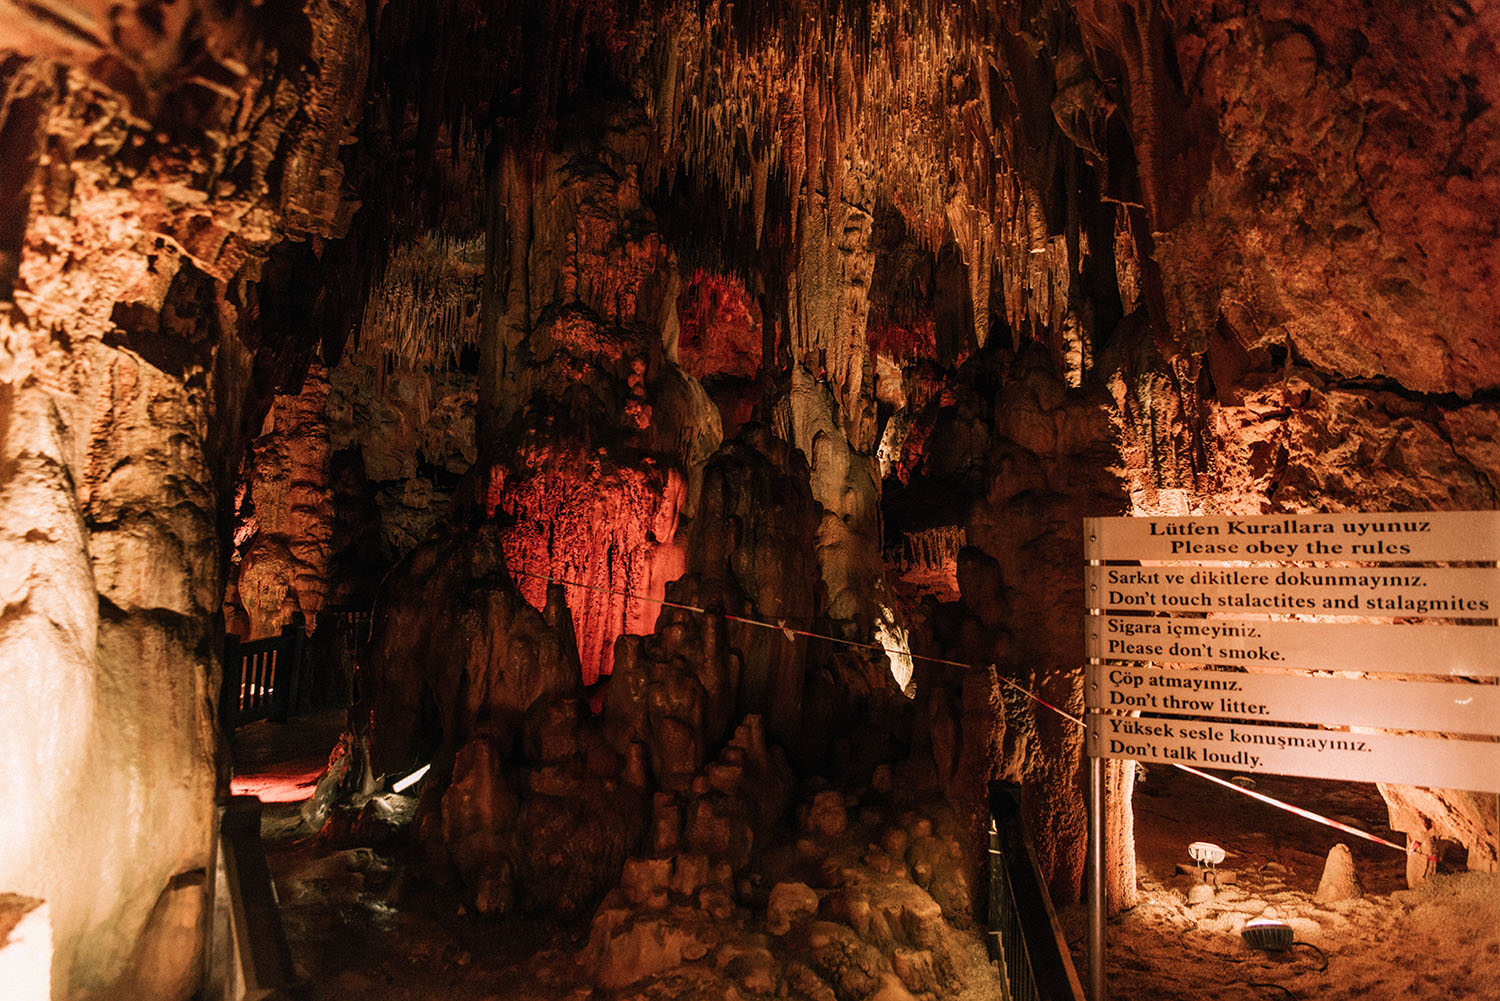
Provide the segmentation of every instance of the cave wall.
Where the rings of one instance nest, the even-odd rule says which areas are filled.
[[[1174,4],[1169,23],[1179,104],[1202,151],[1196,170],[1159,169],[1188,198],[1147,202],[1161,293],[1152,353],[1120,366],[1115,384],[1138,509],[1177,503],[1187,511],[1258,513],[1262,511],[1492,509],[1500,476],[1489,442],[1494,421],[1497,214],[1500,204],[1494,161],[1499,120],[1492,72],[1500,50],[1493,16],[1458,8],[1425,15],[1328,3],[1238,10]],[[1427,846],[1439,835],[1465,844],[1472,868],[1493,869],[1496,837],[1493,796],[1382,786],[1394,827]],[[1119,45],[1121,23],[1103,18],[1091,27],[1095,44]],[[1410,53],[1429,43],[1440,57],[1416,62]],[[1180,166],[1194,157],[1185,149],[1174,154]],[[1128,73],[1144,80],[1146,63]]]
[[[507,562],[532,605],[543,606],[550,578],[565,582],[586,684],[611,673],[617,637],[651,632],[665,583],[681,574],[684,556],[677,536],[680,519],[694,510],[704,464],[722,437],[719,415],[700,384],[663,350],[676,333],[677,270],[650,206],[644,199],[640,174],[649,136],[638,107],[607,101],[579,112],[561,149],[535,159],[507,150],[491,180],[495,200],[504,205],[491,216],[488,243],[495,268],[483,298],[478,410],[484,454],[486,515],[504,517]]]
[[[252,13],[184,4],[165,12],[81,5],[51,19],[11,6],[0,12],[1,174],[7,196],[0,313],[3,367],[4,622],[0,650],[4,674],[1,840],[0,885],[46,899],[54,926],[53,996],[186,998],[195,988],[218,759],[215,721],[227,484],[243,435],[242,416],[264,392],[254,374],[269,376],[301,352],[292,333],[259,325],[269,305],[255,285],[278,240],[335,235],[348,220],[337,150],[356,117],[363,80],[363,9],[333,3]]]
[[[1492,508],[1496,481],[1488,428],[1494,416],[1495,217],[1493,73],[1497,50],[1494,17],[1459,7],[1429,17],[1350,6],[1081,3],[1011,7],[1028,44],[997,43],[992,51],[1016,115],[996,127],[1019,181],[1025,221],[999,242],[1000,312],[1015,344],[1044,349],[1060,385],[1048,391],[1070,408],[1103,391],[1108,422],[1077,439],[1098,454],[1065,480],[1093,514]],[[1064,702],[1076,695],[1076,638],[1045,626],[1053,595],[1076,594],[1076,570],[1063,570],[1045,597],[1027,595],[1030,579],[1077,560],[1077,539],[1015,547],[1027,523],[1013,508],[1067,450],[1048,443],[1017,463],[1016,444],[1037,438],[1035,382],[992,380],[995,414],[981,414],[960,394],[924,415],[914,407],[891,464],[900,481],[929,488],[902,492],[902,512],[958,488],[969,498],[966,540],[977,552],[959,566],[963,612],[979,620],[999,621],[994,595],[1040,612],[1002,642],[1016,646],[1012,668]],[[1436,836],[1463,841],[1476,868],[1493,866],[1493,797],[1384,787],[1394,825],[1426,845]],[[907,364],[907,398],[930,397],[931,368]],[[1428,39],[1444,57],[1420,62],[1410,57],[1412,38]],[[1064,836],[1058,862],[1077,873],[1079,841]],[[1042,754],[1050,769],[1074,755],[1062,738]],[[909,327],[944,326],[935,307]],[[1070,798],[1059,790],[1038,813],[1056,810]],[[1069,506],[1055,499],[1041,507],[1061,515]],[[1055,656],[1054,672],[1030,673]]]
[[[225,603],[226,620],[245,640],[275,635],[298,614],[309,631],[333,609],[369,610],[384,573],[420,544],[447,515],[455,493],[477,459],[475,428],[477,377],[451,359],[410,368],[393,365],[382,353],[378,334],[367,330],[361,345],[344,353],[333,369],[311,362],[299,393],[276,394],[234,482],[233,545]]]

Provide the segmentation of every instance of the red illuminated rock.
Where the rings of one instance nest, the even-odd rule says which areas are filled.
[[[665,583],[681,573],[682,558],[673,546],[683,494],[682,475],[647,458],[637,463],[622,462],[571,447],[538,444],[522,451],[510,468],[500,492],[489,501],[491,514],[499,513],[510,523],[503,533],[506,560],[523,594],[540,609],[551,578],[562,582],[575,627],[584,685],[612,672],[615,639],[625,633],[649,633],[655,624]]]
[[[761,367],[762,333],[758,309],[740,280],[698,269],[685,284],[677,305],[679,331],[676,346],[678,362],[698,380],[733,378],[752,380],[758,376]]]

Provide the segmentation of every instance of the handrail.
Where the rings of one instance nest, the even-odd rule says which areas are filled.
[[[320,623],[325,616],[336,622],[346,637],[352,648],[368,640],[372,623],[372,609],[368,606],[344,605],[326,605],[320,614]]]
[[[317,630],[310,636],[297,618],[277,635],[246,641],[229,634],[225,638],[220,706],[221,727],[228,733],[240,726],[266,718],[280,723],[300,714],[351,705],[354,668],[369,642],[372,618],[370,609],[350,606],[327,606],[319,613]]]
[[[233,796],[220,802],[217,809],[217,832],[214,848],[202,996],[210,1001],[266,1001],[283,996],[283,989],[293,983],[295,975],[289,947],[282,924],[276,892],[260,838],[262,803],[254,796]]]
[[[1011,1001],[1083,1001],[1083,991],[1021,816],[1018,786],[997,782],[989,785],[991,824],[989,835],[989,942],[991,954],[1001,967]]]

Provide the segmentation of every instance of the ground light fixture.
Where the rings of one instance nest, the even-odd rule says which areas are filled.
[[[1318,972],[1327,971],[1327,957],[1320,948],[1310,943],[1296,940],[1294,930],[1285,922],[1269,918],[1258,918],[1247,922],[1241,931],[1241,937],[1249,947],[1263,951],[1276,953],[1289,952],[1295,947],[1300,946],[1311,950],[1317,954],[1322,962]]]
[[[394,793],[400,794],[417,783],[426,775],[430,768],[430,764],[421,767],[393,784],[392,789]]]
[[[1190,857],[1198,864],[1203,882],[1210,882],[1217,886],[1216,866],[1224,861],[1226,854],[1226,850],[1215,844],[1204,841],[1198,841],[1190,844],[1188,850]]]

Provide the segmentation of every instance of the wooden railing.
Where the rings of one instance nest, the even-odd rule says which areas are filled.
[[[208,910],[202,988],[198,995],[206,1001],[268,1001],[289,996],[284,990],[295,981],[295,971],[280,914],[275,887],[260,838],[262,803],[254,796],[234,796],[220,802],[218,809],[218,828],[211,855]]]
[[[370,635],[372,619],[370,609],[339,606],[326,608],[324,615],[334,623],[339,632],[341,642],[352,657],[368,639]]]
[[[227,733],[240,725],[263,719],[284,722],[295,712],[301,677],[305,634],[299,625],[287,625],[278,636],[244,642],[232,635],[225,637],[223,684],[220,701],[221,721]]]
[[[233,635],[225,636],[223,683],[220,702],[221,724],[228,733],[235,728],[264,718],[281,723],[302,713],[348,706],[354,699],[353,685],[354,665],[371,632],[371,613],[367,608],[329,607],[319,614],[317,630],[309,637],[300,621],[287,626],[276,636],[244,642]]]

